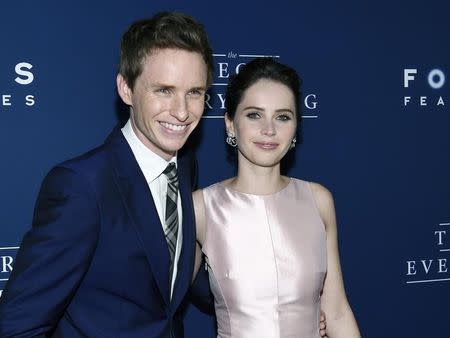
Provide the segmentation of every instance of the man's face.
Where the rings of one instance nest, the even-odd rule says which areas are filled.
[[[204,107],[204,99],[207,83],[207,66],[202,57],[199,53],[176,49],[163,49],[154,51],[143,60],[142,72],[136,80],[132,91],[119,73],[117,80],[119,94],[124,102],[130,106],[130,115],[133,128],[138,138],[151,150],[158,155],[167,160],[174,156],[179,149],[184,145],[188,137],[197,125],[203,113]]]

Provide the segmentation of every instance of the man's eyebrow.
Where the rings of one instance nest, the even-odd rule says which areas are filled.
[[[175,88],[175,86],[162,83],[160,83],[156,82],[158,83],[153,83],[149,84],[149,87],[156,87],[171,88]]]
[[[204,86],[195,86],[193,87],[189,90],[193,90],[206,91],[206,87]]]

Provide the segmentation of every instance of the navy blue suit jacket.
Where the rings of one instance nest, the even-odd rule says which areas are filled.
[[[25,236],[15,261],[14,270],[0,300],[0,337],[83,337],[96,338],[183,337],[183,300],[191,283],[195,249],[195,237],[194,216],[191,197],[192,157],[178,155],[178,170],[183,211],[183,243],[173,295],[170,300],[169,254],[162,228],[148,185],[121,131],[117,128],[102,146],[53,168],[44,180],[36,204],[32,228]]]

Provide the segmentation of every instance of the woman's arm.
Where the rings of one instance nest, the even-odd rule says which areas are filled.
[[[193,304],[203,312],[209,314],[214,314],[214,300],[209,285],[208,271],[202,268],[203,263],[204,261],[201,246],[204,241],[205,217],[203,195],[202,190],[198,190],[193,193],[193,199],[195,215],[196,231],[196,235],[197,239],[195,257],[195,262],[192,279],[192,285],[189,293],[189,297]]]
[[[327,239],[327,274],[325,280],[321,301],[321,308],[326,313],[327,319],[327,326],[326,324],[327,335],[331,338],[357,338],[361,337],[356,321],[347,299],[345,292],[341,268],[339,258],[339,254],[337,236],[337,228],[334,204],[332,195],[327,189],[320,185],[315,183],[311,183],[311,187],[322,219],[326,227]]]
[[[203,193],[201,189],[193,192],[193,201],[195,214],[196,234],[197,241],[196,245],[195,264],[192,279],[194,280],[197,274],[199,269],[202,262],[202,256],[201,247],[204,243],[205,231],[205,212],[204,207]]]

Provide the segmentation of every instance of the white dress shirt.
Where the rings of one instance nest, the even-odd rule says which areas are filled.
[[[153,152],[148,148],[139,140],[134,131],[130,119],[121,130],[133,153],[139,166],[143,173],[151,192],[163,230],[166,230],[165,217],[167,186],[168,183],[166,175],[162,174],[170,162],[174,162],[177,166],[177,160],[176,156],[169,161],[165,160]],[[178,194],[177,207],[179,224],[178,229],[174,265],[171,283],[170,294],[172,298],[173,289],[177,274],[177,267],[181,250],[182,240],[182,207],[180,194]]]

